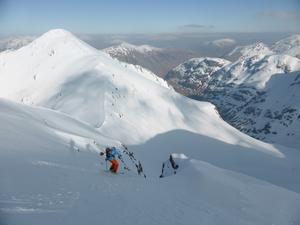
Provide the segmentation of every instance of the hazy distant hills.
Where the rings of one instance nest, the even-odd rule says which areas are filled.
[[[18,36],[16,37],[12,37],[1,39],[0,40],[0,53],[1,51],[10,50],[15,50],[20,48],[28,44],[34,40],[36,38],[33,36]]]

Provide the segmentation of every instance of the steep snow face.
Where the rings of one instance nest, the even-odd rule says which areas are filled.
[[[229,54],[226,55],[226,59],[227,58],[233,61],[237,60],[241,58],[243,59],[252,57],[258,55],[268,55],[273,54],[273,51],[269,49],[269,47],[263,43],[261,42],[259,42],[257,43],[245,46],[238,46],[232,50]]]
[[[256,96],[252,98],[245,104],[238,107],[234,117],[235,123],[242,131],[247,133],[254,137],[264,140],[265,139],[276,143],[280,143],[284,145],[299,148],[300,132],[300,104],[299,100],[300,96],[300,71],[286,74],[276,74],[269,80],[265,88]]]
[[[195,54],[179,50],[171,49],[165,49],[153,47],[154,46],[144,45],[138,46],[127,43],[122,43],[119,45],[110,47],[102,50],[107,53],[112,57],[124,62],[131,64],[138,65],[148,69],[158,75],[162,77],[166,75],[169,70],[188,59],[192,58]]]
[[[295,57],[300,58],[300,35],[293,35],[277,42],[272,46],[272,50],[278,54],[285,54],[290,55]]]
[[[175,129],[185,129],[191,131],[214,136],[230,143],[238,142],[236,134],[232,128],[220,119],[212,104],[195,102],[179,95],[167,86],[163,81],[147,71],[137,69],[137,67],[130,66],[113,59],[106,54],[96,50],[79,40],[68,32],[61,30],[54,30],[47,33],[27,46],[14,52],[0,54],[0,74],[0,93],[1,97],[31,105],[42,106],[66,113],[95,127],[104,134],[126,143],[140,143],[160,133]],[[244,145],[252,144],[252,139],[244,136]],[[209,124],[218,124],[218,132]],[[16,68],[15,62],[20,62]]]
[[[211,58],[208,57],[204,58],[194,58],[186,61],[173,69],[166,75],[165,79],[179,92],[185,95],[190,96],[198,95],[203,92],[203,91],[207,86],[211,78],[211,74],[217,71],[224,66],[229,64],[230,62],[226,60],[219,58]]]

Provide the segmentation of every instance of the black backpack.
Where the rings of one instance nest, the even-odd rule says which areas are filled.
[[[110,148],[106,148],[106,158],[110,158],[112,155],[112,150]]]

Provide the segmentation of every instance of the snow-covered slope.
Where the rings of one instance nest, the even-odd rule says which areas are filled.
[[[120,55],[126,56],[130,55],[134,51],[140,52],[140,53],[144,54],[152,52],[159,52],[164,50],[159,48],[158,48],[148,45],[143,45],[137,46],[129,43],[123,42],[121,44],[104,49],[104,51],[108,53],[113,57],[117,57]]]
[[[272,50],[278,54],[285,54],[290,55],[295,57],[300,58],[300,35],[293,35],[277,42],[272,46]]]
[[[257,89],[262,89],[274,74],[281,73],[287,73],[295,71],[300,70],[300,60],[294,57],[286,55],[256,55],[251,57],[243,58],[237,61],[222,68],[213,75],[214,79],[212,83],[233,84],[239,85],[243,84],[245,86],[253,87]]]
[[[63,30],[52,30],[28,45],[14,52],[0,53],[0,97],[32,105],[46,107],[66,113],[95,127],[104,134],[127,143],[140,143],[158,134],[175,129],[182,129],[215,136],[225,141],[235,141],[236,135],[232,133],[232,128],[222,121],[223,125],[224,132],[215,135],[215,130],[203,129],[203,124],[209,124],[214,120],[219,118],[212,104],[204,103],[198,103],[181,96],[168,87],[164,81],[145,70],[139,70],[134,66],[130,66],[113,59],[106,54],[96,50],[84,43],[68,32]],[[245,144],[253,141],[245,137]],[[17,61],[19,66],[14,66]]]
[[[244,147],[234,144],[228,144],[211,137],[189,133],[185,131],[174,131],[160,135],[144,144],[128,147],[143,164],[147,179],[137,175],[133,170],[117,176],[104,172],[105,161],[96,153],[105,146],[120,143],[104,137],[94,128],[68,116],[51,110],[31,107],[0,100],[1,145],[0,158],[0,222],[7,225],[14,224],[58,224],[73,225],[89,223],[114,224],[205,224],[266,224],[279,223],[283,225],[297,224],[299,220],[300,198],[300,187],[297,181],[299,168],[299,152],[281,147],[276,149],[270,145],[265,144],[261,146],[265,151],[258,148]],[[175,159],[179,166],[178,174],[162,179],[158,178],[162,161],[172,152],[177,152]],[[219,130],[219,126],[211,123],[209,129]],[[131,162],[123,156],[127,163]]]
[[[300,104],[299,100],[300,96],[300,70],[296,72],[285,74],[277,74],[272,76],[272,77],[268,82],[265,88],[261,91],[256,96],[251,98],[247,103],[238,107],[234,117],[235,125],[240,128],[244,132],[250,134],[250,135],[259,139],[266,140],[282,144],[288,146],[292,146],[299,149],[300,129]]]
[[[127,43],[122,43],[119,45],[110,47],[102,50],[107,53],[112,57],[124,62],[131,64],[138,65],[148,69],[161,77],[164,77],[168,71],[177,65],[195,56],[196,55],[192,53],[174,49],[167,49],[152,47],[154,46],[144,45],[138,46]]]
[[[163,81],[148,71],[138,67],[125,64],[113,59],[105,53],[95,50],[65,30],[52,30],[28,45],[16,51],[0,53],[0,178],[0,222],[7,225],[30,224],[126,224],[222,224],[226,225],[239,224],[270,224],[279,223],[283,225],[297,224],[299,220],[300,196],[300,185],[297,179],[300,170],[299,151],[258,141],[238,131],[223,121],[212,104],[189,99],[178,94]],[[130,144],[129,149],[142,164],[147,178],[139,177],[134,170],[135,166],[127,155],[123,154],[124,161],[131,171],[125,170],[121,161],[120,171],[125,174],[113,175],[105,172],[105,162],[98,154],[104,147],[113,145],[121,148],[121,143]],[[179,165],[177,175],[159,179],[161,163],[167,159],[171,153],[177,153],[175,159]]]
[[[156,121],[156,125],[151,119],[145,120],[152,113],[160,114],[160,108],[152,106],[153,111],[145,109],[145,114],[140,114],[141,118],[140,124],[141,128],[138,132],[132,122],[139,118],[131,114],[132,110],[138,109],[140,104],[148,104],[162,93],[148,92],[151,90],[161,89],[167,92],[170,90],[165,82],[150,72],[137,66],[127,65],[112,59],[104,53],[96,50],[85,44],[68,32],[61,30],[54,30],[47,33],[29,45],[15,52],[2,53],[0,56],[1,86],[0,96],[9,99],[27,104],[43,106],[64,112],[74,116],[97,127],[102,126],[102,130],[106,126],[110,127],[113,122],[117,128],[128,134],[126,127],[137,131],[130,134],[129,140],[137,140],[145,138],[149,135],[155,135],[158,130],[164,131],[167,127],[171,128],[171,121],[168,126],[161,125]],[[149,128],[148,124],[153,122],[153,127]],[[170,106],[162,104],[165,108]],[[145,134],[140,131],[145,129]],[[16,68],[15,62],[19,63]]]
[[[257,43],[245,46],[238,46],[225,56],[225,58],[227,58],[231,60],[231,61],[235,61],[241,58],[247,58],[258,55],[268,55],[273,54],[272,50],[270,50],[268,46],[261,42],[259,42]]]
[[[217,58],[211,58],[207,57],[205,58],[194,58],[186,61],[173,69],[169,71],[165,78],[168,82],[168,83],[174,87],[176,91],[185,95],[190,96],[198,95],[203,92],[211,78],[211,74],[212,74],[224,66],[230,63],[229,61],[223,59]]]

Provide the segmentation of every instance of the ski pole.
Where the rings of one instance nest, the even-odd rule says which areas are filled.
[[[130,171],[129,167],[127,165],[121,156],[118,157],[123,164],[124,165],[124,169]]]
[[[107,160],[105,158],[106,170],[107,171],[108,171]],[[100,152],[100,156],[103,156],[105,154],[102,152]]]
[[[139,160],[138,162],[136,158],[135,159],[134,153],[129,151],[128,147],[124,144],[122,144],[123,149],[124,147],[123,153],[125,153],[129,158],[133,165],[135,165],[135,166],[137,170],[138,174],[139,175],[143,174],[144,178],[146,178],[146,174],[144,172],[141,164]]]

